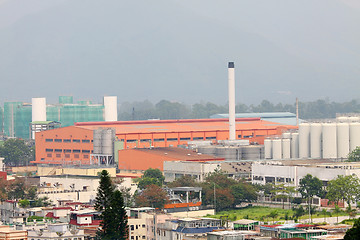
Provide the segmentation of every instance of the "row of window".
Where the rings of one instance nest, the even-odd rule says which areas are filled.
[[[68,149],[51,149],[47,148],[46,151],[47,152],[51,152],[62,153],[60,152],[68,153],[72,153],[70,152],[77,153],[81,153],[79,152],[86,153],[91,153],[89,152],[93,153],[93,150],[88,150],[72,149],[74,150]]]
[[[44,140],[47,142],[53,142],[62,143],[60,142],[68,143],[72,143],[70,142],[76,143],[80,143],[80,142],[84,143],[88,143],[93,142],[93,140],[85,139],[79,140],[81,139],[50,139],[48,138]]]
[[[156,142],[164,142],[165,140],[165,138],[154,138],[153,141]],[[136,139],[129,139],[125,142],[128,143],[133,143],[139,141]],[[183,137],[185,138],[180,138],[180,142],[181,141],[189,141],[192,139],[189,137]],[[178,141],[179,139],[177,138],[167,138],[166,141]],[[150,142],[153,140],[149,139],[140,139],[140,142]],[[193,140],[204,140],[204,139],[203,137],[193,137]],[[216,140],[216,137],[206,137],[205,140]],[[126,141],[123,139],[120,140],[124,141]]]
[[[83,155],[82,156],[83,159],[88,159],[89,157],[89,155],[87,154],[85,154]],[[52,158],[53,156],[53,154],[52,153],[48,153],[46,156],[48,157],[46,158]],[[62,154],[55,154],[54,156],[57,158],[62,158]],[[72,157],[69,155],[71,154],[64,154],[65,159],[68,158]],[[78,154],[74,154],[74,158],[80,158],[80,155]],[[43,157],[41,160],[45,160]]]

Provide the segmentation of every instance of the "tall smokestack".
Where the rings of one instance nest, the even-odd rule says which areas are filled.
[[[229,62],[228,65],[228,85],[229,105],[229,140],[236,140],[236,134],[235,115],[235,75],[234,62]]]

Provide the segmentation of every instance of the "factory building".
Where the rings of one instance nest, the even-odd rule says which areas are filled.
[[[117,139],[124,142],[124,148],[147,148],[152,146],[157,147],[161,147],[176,146],[189,143],[187,141],[205,140],[216,141],[229,139],[229,124],[227,119],[187,119],[185,120],[157,120],[110,122],[80,122],[75,124],[75,126],[93,130],[99,128],[114,128],[115,130]],[[245,118],[241,119],[236,119],[236,139],[247,139],[252,143],[263,144],[264,138],[271,135],[281,135],[282,132],[292,129],[296,129],[298,127],[287,125],[283,125],[278,123],[265,121],[258,118]]]
[[[72,96],[59,96],[59,104],[46,104],[46,98],[33,98],[31,103],[17,102],[5,102],[3,111],[0,110],[0,115],[2,115],[0,122],[0,129],[4,134],[6,136],[26,139],[33,138],[36,128],[35,126],[31,132],[31,123],[42,126],[48,122],[56,122],[60,123],[62,127],[71,126],[76,122],[103,121],[117,121],[117,97],[109,96],[104,97],[104,104],[94,104],[90,101],[79,101],[75,104]]]
[[[172,147],[187,145],[189,141],[207,140],[215,142],[228,139],[229,136],[228,119],[199,119],[197,120],[149,120],[145,121],[101,122],[77,123],[72,127],[60,128],[36,133],[36,158],[35,163],[50,163],[59,164],[62,162],[78,161],[90,164],[91,155],[95,156],[94,161],[102,160],[100,157],[110,156],[113,151],[114,162],[118,162],[119,157],[117,155],[120,149],[145,148]],[[259,118],[253,118],[249,119],[236,119],[236,135],[237,139],[247,140],[251,143],[257,143],[262,144],[265,137],[273,135],[279,135],[284,131],[297,128],[294,126],[282,125],[277,123],[260,120]],[[113,142],[106,138],[102,140],[101,149],[97,142],[99,141],[94,134],[99,129],[112,129],[114,136],[109,135]],[[113,150],[109,150],[109,144],[111,144]]]

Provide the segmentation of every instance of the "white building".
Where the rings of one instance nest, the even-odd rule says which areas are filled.
[[[28,230],[28,240],[45,240],[45,239],[49,240],[53,239],[60,240],[83,240],[85,239],[84,230],[72,228],[71,229],[67,223],[59,223],[57,224],[49,224],[39,229],[32,229]]]
[[[256,184],[277,183],[287,183],[298,188],[300,180],[308,174],[318,178],[326,185],[328,181],[335,179],[339,175],[355,175],[360,178],[360,163],[350,162],[335,162],[323,160],[290,160],[286,161],[270,161],[254,162],[252,166],[252,183]]]

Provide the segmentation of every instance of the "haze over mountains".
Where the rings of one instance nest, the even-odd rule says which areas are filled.
[[[346,101],[360,96],[360,4],[354,0],[271,0],[228,0],[224,1],[204,0],[144,0],[132,1],[110,0],[103,1],[93,0],[82,1],[78,0],[0,0],[0,70],[1,88],[0,101],[19,100],[29,101],[34,96],[48,97],[48,102],[57,102],[57,95],[72,95],[76,98],[88,98],[99,101],[103,95],[117,95],[120,102],[148,99],[154,101],[165,99],[189,103],[203,101],[222,103],[227,102],[227,61],[235,61],[236,71],[236,102],[259,103],[263,98],[275,102],[293,102],[298,96],[303,102],[326,97],[334,101]]]

